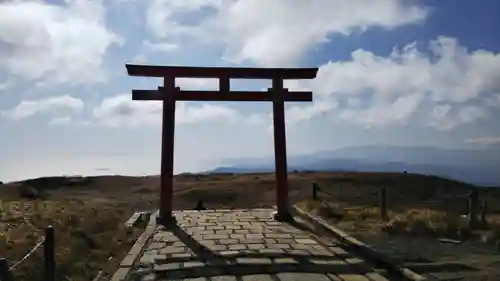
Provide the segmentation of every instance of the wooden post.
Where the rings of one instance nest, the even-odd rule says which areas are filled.
[[[486,201],[483,201],[480,206],[480,209],[481,225],[483,228],[487,226],[487,221],[486,217],[487,211],[487,205]]]
[[[197,203],[194,209],[195,210],[201,211],[202,210],[206,210],[206,208],[204,207],[202,199],[200,199],[202,198],[198,199]]]
[[[3,281],[14,281],[14,279],[12,273],[10,272],[7,260],[5,258],[1,258],[0,261],[0,280]]]
[[[55,266],[56,268],[55,255],[55,235],[53,226],[48,226],[45,230],[44,252],[45,272],[45,281],[56,281]]]
[[[314,201],[318,201],[319,200],[318,196],[317,192],[318,194],[318,190],[319,188],[317,183],[313,183],[312,190],[312,197]]]
[[[387,194],[386,189],[387,188],[384,187],[380,188],[380,215],[382,220],[386,220],[388,219],[387,212]]]
[[[175,107],[177,91],[181,89],[175,87],[175,77],[165,77],[162,95],[163,99],[162,126],[162,140],[161,163],[161,188],[159,217],[157,218],[157,222],[165,226],[176,223],[175,217],[172,214],[173,186],[174,160],[175,121]]]
[[[286,134],[284,96],[283,95],[286,90],[283,87],[283,80],[280,76],[272,79],[273,105],[273,114],[274,136],[275,164],[275,173],[277,185],[276,190],[276,197],[278,210],[275,219],[279,221],[288,221],[293,218],[289,212],[288,199],[287,159],[286,144]]]
[[[479,196],[479,195],[477,190],[472,190],[469,195],[469,228],[473,229],[473,228],[477,227],[478,202]]]
[[[219,80],[219,90],[221,91],[225,91],[229,92],[230,90],[230,78],[228,77],[220,77]]]

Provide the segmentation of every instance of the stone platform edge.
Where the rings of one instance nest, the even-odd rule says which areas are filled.
[[[301,218],[310,223],[314,226],[329,234],[343,242],[350,250],[358,252],[361,255],[394,273],[409,281],[428,281],[429,279],[407,268],[399,266],[390,260],[390,258],[371,247],[367,245],[345,232],[333,226],[321,217],[315,216],[295,205],[292,208],[292,214]]]
[[[148,224],[143,232],[136,241],[128,253],[122,261],[119,266],[119,267],[110,280],[111,281],[122,281],[126,280],[132,267],[139,256],[142,252],[145,245],[154,233],[156,228],[156,217],[158,212],[153,212],[155,213],[151,213]]]

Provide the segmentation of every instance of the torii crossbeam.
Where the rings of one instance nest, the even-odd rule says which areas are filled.
[[[144,77],[160,77],[164,79],[163,87],[159,87],[155,90],[132,90],[132,99],[143,101],[150,100],[163,101],[161,168],[161,190],[158,223],[168,225],[176,222],[172,214],[174,153],[175,111],[176,101],[226,101],[259,102],[269,101],[273,103],[273,115],[274,135],[276,190],[277,212],[275,218],[280,221],[287,221],[293,219],[289,211],[286,144],[285,121],[285,115],[284,101],[290,101],[303,102],[312,101],[312,92],[300,91],[289,91],[283,87],[283,79],[315,79],[318,68],[244,68],[222,67],[193,67],[171,66],[138,65],[126,64],[128,75]],[[219,78],[219,91],[184,91],[175,85],[175,78]],[[230,79],[272,79],[272,87],[265,91],[230,91]]]

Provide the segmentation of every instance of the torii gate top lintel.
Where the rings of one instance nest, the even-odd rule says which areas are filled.
[[[319,68],[260,68],[238,67],[201,67],[179,66],[168,66],[146,65],[126,64],[126,68],[129,76],[154,77],[196,78],[212,78],[247,79],[271,79],[275,78],[288,79],[315,79],[318,69]]]

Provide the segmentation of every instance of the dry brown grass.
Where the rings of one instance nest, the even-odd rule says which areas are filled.
[[[125,206],[121,206],[117,204],[95,204],[91,202],[77,201],[44,201],[50,204],[41,212],[29,215],[25,218],[10,214],[5,211],[3,220],[4,226],[0,234],[0,253],[6,253],[11,266],[41,240],[44,236],[44,228],[49,225],[54,226],[56,238],[56,251],[57,275],[63,280],[81,281],[93,279],[101,269],[108,275],[113,272],[117,264],[130,248],[140,232],[142,226],[130,229],[123,228],[123,223],[130,217],[131,210]],[[19,265],[13,272],[17,280],[36,280],[43,274],[43,247],[41,247],[24,262]],[[4,202],[5,206],[10,202]]]
[[[496,213],[490,214],[485,225],[480,225],[476,228],[470,230],[468,219],[466,216],[450,213],[440,210],[435,210],[427,208],[409,208],[405,211],[401,211],[401,207],[396,209],[398,211],[388,210],[388,220],[381,219],[380,209],[376,206],[356,206],[309,200],[297,203],[299,206],[312,213],[326,219],[336,226],[353,234],[363,233],[365,236],[368,232],[376,235],[381,233],[385,233],[391,235],[406,235],[416,237],[420,237],[424,236],[429,237],[458,239],[456,240],[471,239],[479,240],[485,243],[494,244],[498,244],[496,247],[500,246],[500,215]]]
[[[16,183],[10,183],[0,186],[0,198],[4,202],[19,201],[32,202],[33,198],[39,198],[52,203],[44,212],[31,215],[26,218],[36,227],[42,228],[50,224],[54,225],[56,231],[58,274],[74,281],[90,280],[103,268],[109,275],[128,250],[140,232],[140,228],[131,230],[124,229],[123,224],[136,209],[151,209],[157,207],[159,194],[159,180],[157,176],[141,177],[104,176],[72,179],[64,178],[53,178]],[[420,218],[423,209],[417,204],[411,203],[420,200],[431,200],[445,194],[462,194],[472,187],[467,185],[434,177],[426,177],[393,173],[322,173],[305,172],[289,174],[291,203],[304,202],[312,198],[311,185],[316,181],[323,189],[339,195],[332,201],[353,207],[378,204],[378,197],[372,195],[382,186],[387,187],[391,210],[388,215],[394,220],[380,224],[377,208],[366,209],[362,212],[343,208],[333,209],[332,205],[325,209],[309,206],[327,217],[334,218],[347,228],[369,231],[395,229],[413,232],[420,227],[425,230],[425,220]],[[192,209],[201,198],[206,208],[240,208],[267,207],[275,205],[275,180],[273,174],[255,174],[237,175],[227,174],[205,175],[186,175],[175,176],[174,209]],[[39,239],[31,228],[18,218],[4,218],[3,223],[13,226],[3,230],[0,240],[0,257],[7,257],[12,264],[28,251]],[[19,280],[31,280],[41,272],[40,256],[34,255],[14,271]],[[485,190],[486,196],[492,203],[499,202],[500,195],[496,190]],[[440,221],[439,209],[425,211],[433,214],[431,221]]]

